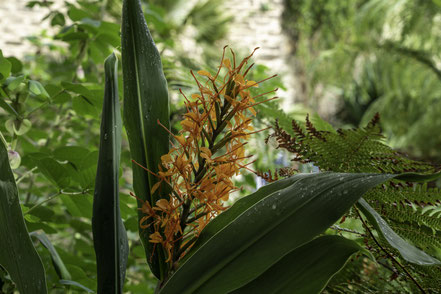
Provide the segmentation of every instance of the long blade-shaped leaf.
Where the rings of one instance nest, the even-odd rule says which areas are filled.
[[[297,248],[285,256],[274,265],[254,280],[243,287],[233,292],[237,294],[247,294],[262,293],[269,294],[276,293],[280,294],[284,293],[289,294],[304,294],[319,293],[325,287],[332,276],[336,274],[344,265],[349,257],[362,249],[356,242],[339,236],[321,236]]]
[[[49,252],[51,256],[52,262],[57,273],[60,279],[62,279],[71,280],[72,278],[64,263],[55,248],[50,241],[47,236],[43,233],[31,232],[30,235],[38,239],[41,243]]]
[[[121,115],[118,96],[117,59],[113,53],[105,60],[105,90],[100,135],[100,146],[93,205],[93,210],[92,225],[97,264],[97,285],[98,293],[122,293],[129,250],[127,236],[120,214],[119,201],[119,171],[121,147]]]
[[[432,257],[423,251],[417,248],[406,241],[396,233],[392,229],[382,217],[363,199],[360,199],[357,206],[368,219],[369,221],[391,246],[399,251],[402,257],[409,262],[414,263],[420,265],[430,265],[441,264],[439,260]]]
[[[386,174],[356,174],[323,173],[304,176],[298,176],[299,180],[287,187],[271,194],[248,207],[243,207],[243,212],[214,234],[203,246],[196,248],[193,254],[175,273],[164,286],[161,293],[225,293],[243,286],[260,275],[278,260],[294,249],[311,240],[340,218],[367,190],[393,177]]]
[[[288,187],[305,176],[310,176],[306,174],[300,174],[295,176],[280,180],[262,187],[259,190],[252,194],[242,198],[235,202],[233,206],[212,220],[210,222],[204,229],[202,233],[198,238],[192,249],[185,257],[184,261],[191,257],[193,253],[197,251],[198,248],[202,246],[216,234],[220,230],[235,219],[247,209],[269,195],[273,193]]]
[[[161,156],[168,152],[169,146],[169,133],[157,124],[158,119],[165,128],[169,129],[169,105],[167,85],[163,72],[159,53],[151,36],[144,18],[139,0],[124,0],[122,22],[122,54],[124,89],[124,121],[128,136],[132,159],[153,172],[157,172]],[[135,164],[133,164],[133,183],[135,194],[141,199],[154,204],[160,198],[159,194],[166,195],[165,187],[154,194],[150,195],[151,188],[157,182],[156,178]],[[150,230],[140,230],[140,236],[145,248],[146,257],[154,274],[161,280],[167,270],[163,250],[157,245],[154,253],[153,243],[149,243]],[[139,219],[145,216],[139,211]],[[137,203],[140,208],[142,203]]]
[[[29,236],[23,217],[19,202],[18,193],[14,177],[9,164],[8,153],[2,141],[0,139],[0,263],[8,272],[22,294],[33,293],[47,293],[45,274],[44,268]]]

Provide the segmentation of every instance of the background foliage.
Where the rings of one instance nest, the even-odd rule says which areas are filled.
[[[20,201],[28,229],[48,238],[33,238],[47,273],[47,284],[52,293],[79,292],[87,291],[82,286],[96,291],[95,279],[96,273],[91,228],[92,203],[99,142],[99,118],[104,90],[104,59],[115,49],[120,50],[120,36],[121,0],[99,1],[80,0],[63,4],[62,9],[55,9],[50,1],[29,1],[28,7],[43,6],[48,11],[44,19],[52,29],[28,38],[34,46],[24,58],[0,55],[0,130],[9,146],[10,161],[17,179]],[[408,152],[412,156],[439,162],[441,138],[432,134],[441,126],[439,115],[441,109],[440,28],[440,1],[385,1],[379,0],[333,1],[285,0],[284,27],[293,42],[293,56],[304,91],[300,91],[308,109],[317,109],[323,95],[329,95],[340,104],[340,112],[334,115],[333,123],[344,126],[365,125],[375,112],[381,112],[381,124],[389,144]],[[188,71],[216,66],[232,16],[220,0],[176,1],[156,1],[144,2],[144,11],[155,41],[163,55],[164,69],[172,97],[171,124],[179,120],[183,105],[176,94],[179,87],[188,92],[195,90]],[[127,138],[123,138],[121,161],[121,214],[128,232],[130,249],[125,290],[134,293],[154,292],[155,281],[145,264],[144,250],[137,235],[137,216],[133,214],[137,202],[128,195],[131,186],[130,165]],[[389,272],[362,259],[353,262],[362,265],[362,273],[348,267],[332,281],[329,293],[339,293],[342,280],[350,279],[360,285],[377,279],[385,284],[389,283]],[[263,133],[254,137],[249,150],[256,155],[255,169],[264,170],[289,165],[289,157],[284,152],[273,152],[273,145],[261,145],[267,134]],[[285,113],[276,102],[258,107],[260,126],[270,125],[277,117],[281,126],[290,131],[291,119],[304,117],[304,112]],[[243,189],[238,194],[247,194],[260,185],[258,179],[249,173],[236,180]],[[14,286],[7,274],[0,267],[0,292],[12,293]],[[260,80],[274,70],[257,64],[252,80]],[[277,78],[261,86],[260,91],[265,92],[284,85]],[[304,171],[317,170],[310,163],[294,167]],[[120,71],[119,90],[122,98],[122,75]],[[56,262],[55,249],[62,262]],[[349,228],[362,226],[354,222]],[[62,282],[70,280],[81,284]],[[171,128],[180,129],[175,123]]]

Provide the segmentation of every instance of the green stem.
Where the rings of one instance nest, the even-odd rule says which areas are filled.
[[[31,173],[37,169],[37,167],[35,167],[30,170],[26,172],[20,177],[16,180],[16,184],[18,184],[26,177],[31,174],[33,174]]]
[[[81,195],[85,194],[90,190],[88,189],[87,189],[83,191],[73,192],[68,192],[61,190],[54,194],[49,197],[43,201],[34,205],[30,209],[23,213],[25,215],[31,212],[31,211],[45,203],[50,201],[61,195]]]

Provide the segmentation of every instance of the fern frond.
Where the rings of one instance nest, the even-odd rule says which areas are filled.
[[[335,133],[327,131],[321,131],[316,129],[307,116],[306,123],[306,133],[297,122],[293,121],[293,136],[290,135],[276,123],[274,136],[277,140],[279,144],[279,148],[287,149],[288,151],[296,154],[295,161],[306,162],[312,162],[321,169],[325,171],[346,172],[400,173],[409,172],[429,173],[435,171],[436,167],[430,164],[413,160],[408,158],[396,151],[392,149],[383,142],[383,138],[379,124],[379,118],[378,113],[365,128],[345,130],[340,129]]]
[[[289,134],[277,121],[272,136],[276,138],[278,146],[294,154],[293,160],[303,163],[311,162],[323,171],[389,173],[395,174],[408,172],[435,173],[440,167],[427,163],[413,160],[387,146],[384,141],[379,124],[379,117],[377,113],[370,122],[363,128],[335,131],[327,125],[323,128],[319,127],[311,122],[308,115],[304,124],[292,120],[292,130]],[[439,257],[441,250],[441,191],[437,188],[429,188],[427,184],[419,185],[392,180],[366,193],[364,197],[373,207],[399,235],[415,245],[431,254]],[[390,246],[380,234],[377,241],[372,233],[365,241],[365,245],[382,265],[390,271],[390,281],[394,281],[396,287],[402,287],[400,293],[413,293],[422,287],[426,290],[435,293],[441,293],[441,288],[432,291],[434,277],[441,277],[441,266],[432,266],[430,270],[410,265],[400,258],[398,251]],[[357,274],[350,280],[346,280],[348,285],[357,285],[362,274]],[[341,289],[345,293],[345,281],[341,281],[328,289]],[[375,288],[368,288],[363,290],[375,293]],[[348,217],[358,217],[353,213],[349,213]],[[365,230],[373,230],[364,225]],[[382,273],[383,277],[388,274]],[[359,291],[364,291],[359,287]]]

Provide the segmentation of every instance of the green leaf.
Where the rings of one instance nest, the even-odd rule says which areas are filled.
[[[23,135],[29,131],[32,126],[32,123],[27,119],[25,119],[21,121],[19,121],[13,118],[11,118],[5,122],[5,127],[7,131],[11,134],[15,134],[19,136]],[[18,123],[19,127],[16,127]]]
[[[257,202],[249,201],[250,206],[244,205],[235,213],[236,217],[227,217],[226,224],[201,246],[194,249],[193,255],[182,264],[166,283],[160,293],[225,293],[240,288],[259,276],[285,255],[323,232],[336,221],[369,189],[393,177],[393,175],[381,174],[354,174],[332,173],[320,173],[316,174],[301,174],[293,177],[294,184],[261,198]],[[255,197],[255,193],[247,197]]]
[[[280,180],[262,187],[254,193],[246,197],[244,197],[235,202],[234,205],[224,212],[210,221],[208,225],[204,228],[203,232],[198,238],[191,251],[186,254],[185,260],[189,258],[195,252],[216,234],[220,230],[231,222],[247,209],[269,195],[290,186],[303,177],[299,175]]]
[[[0,97],[0,107],[7,111],[8,112],[13,115],[17,118],[20,117],[20,116],[14,108],[3,99],[3,97]]]
[[[0,81],[2,81],[6,79],[10,74],[12,66],[10,61],[3,57],[2,51],[0,49]]]
[[[245,294],[263,293],[267,294],[276,293],[292,293],[301,294],[320,293],[327,284],[331,277],[337,273],[344,265],[349,257],[362,249],[356,242],[339,236],[321,236],[297,248],[286,255],[274,265],[267,270],[257,278],[243,287],[230,293]]]
[[[428,182],[436,180],[441,177],[441,172],[436,172],[438,173],[426,174],[408,173],[404,173],[396,176],[395,179],[404,181],[409,182]]]
[[[65,18],[63,14],[58,12],[54,14],[51,20],[51,26],[57,26],[55,25],[64,26],[66,22],[65,23]]]
[[[26,228],[19,202],[18,193],[13,174],[10,168],[8,158],[8,153],[4,145],[0,140],[0,241],[0,263],[9,273],[12,279],[17,285],[18,289],[22,294],[33,293],[38,294],[43,293],[47,293],[45,273],[42,263],[33,245]]]
[[[63,146],[54,150],[53,154],[56,159],[62,161],[66,160],[72,163],[78,168],[80,164],[89,152],[90,151],[86,148],[79,146]]]
[[[29,81],[29,90],[31,94],[35,96],[44,98],[49,99],[50,97],[46,90],[38,81],[30,80]]]
[[[50,241],[44,233],[39,233],[33,232],[29,234],[29,235],[34,237],[38,239],[41,243],[49,252],[51,256],[52,262],[57,273],[60,279],[65,279],[70,280],[71,276],[64,263],[60,257],[58,253]]]
[[[100,139],[100,146],[93,207],[92,228],[97,267],[97,277],[98,293],[123,293],[123,288],[129,250],[127,235],[125,228],[120,215],[119,200],[119,171],[121,148],[121,134],[122,128],[121,115],[118,94],[118,71],[117,67],[118,63],[115,54],[111,54],[105,61],[105,90],[101,124]]]
[[[90,36],[86,33],[82,32],[71,32],[64,34],[61,38],[61,40],[66,41],[83,40],[87,40],[89,37]]]
[[[74,286],[79,288],[87,292],[88,293],[94,293],[94,291],[77,282],[69,280],[67,280],[61,279],[63,280],[59,280],[59,283],[63,285]]]
[[[49,157],[46,157],[35,161],[38,168],[46,178],[56,185],[60,188],[64,188],[68,186],[70,182],[69,174],[65,167],[54,159]]]
[[[90,18],[90,14],[89,14],[85,11],[77,8],[73,6],[69,9],[68,14],[69,18],[70,17],[72,21],[79,21],[83,19],[84,18]]]
[[[19,75],[21,76],[13,77],[8,77],[6,80],[6,84],[9,90],[13,91],[14,90],[23,82],[25,78],[24,75]]]
[[[90,219],[92,216],[92,195],[88,194],[80,195],[82,194],[78,195],[61,195],[59,196],[67,210],[72,216],[77,217],[84,217]]]
[[[11,64],[12,65],[11,69],[11,73],[14,74],[20,73],[22,70],[23,69],[23,65],[20,60],[15,57],[9,57],[7,58],[6,58]]]
[[[84,115],[86,114],[95,117],[99,116],[99,107],[102,107],[98,97],[93,90],[90,90],[83,85],[74,83],[62,82],[61,84],[67,91],[72,92],[78,94],[78,96],[74,97],[73,102],[73,107],[76,112],[80,115]]]
[[[441,264],[441,262],[419,249],[409,243],[392,230],[385,220],[363,199],[360,199],[357,206],[368,219],[369,221],[376,229],[386,240],[391,246],[399,251],[401,255],[406,261],[420,265],[430,265]]]
[[[315,113],[311,116],[310,120],[313,124],[316,129],[320,131],[325,131],[330,132],[335,134],[337,133],[333,126],[326,121],[321,118],[317,113]]]
[[[19,136],[26,134],[31,128],[32,127],[32,123],[27,119],[23,119],[23,120],[19,122],[19,126],[17,130],[15,123],[13,126],[14,132],[14,133]]]
[[[160,157],[169,151],[169,133],[158,125],[158,120],[169,130],[169,101],[166,81],[163,71],[160,57],[144,18],[139,0],[125,0],[123,4],[122,27],[122,61],[124,88],[124,121],[128,136],[132,159],[153,172],[158,172],[158,166],[161,162]],[[137,165],[133,163],[133,183],[135,194],[141,199],[153,203],[160,199],[159,191],[150,196],[151,187],[157,182],[156,178]],[[149,242],[149,235],[152,231],[139,229],[139,233],[146,251],[147,259],[154,275],[160,279],[164,278],[167,268],[164,251],[157,245],[153,253],[153,244]],[[161,195],[168,195],[164,186]],[[142,213],[138,211],[139,218],[143,217]],[[142,203],[138,202],[138,207],[142,207]]]

